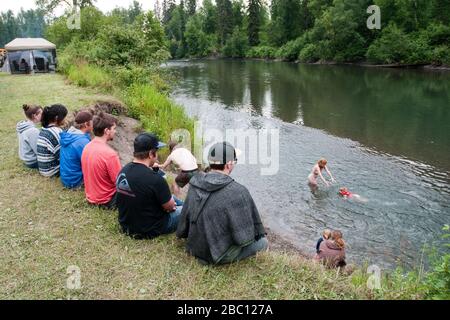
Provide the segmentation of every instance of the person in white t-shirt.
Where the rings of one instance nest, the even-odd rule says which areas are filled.
[[[180,171],[175,180],[176,185],[174,185],[176,195],[180,190],[177,188],[182,188],[187,185],[192,177],[199,171],[196,158],[192,154],[189,150],[174,142],[169,143],[170,154],[164,164],[157,166],[164,170],[172,163],[173,163],[178,167]]]

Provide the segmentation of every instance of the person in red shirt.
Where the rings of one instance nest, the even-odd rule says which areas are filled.
[[[87,144],[82,153],[81,162],[87,201],[91,204],[100,206],[107,209],[116,209],[116,180],[119,173],[122,169],[118,154],[108,145],[108,141],[112,141],[114,138],[117,121],[114,117],[108,114],[101,113],[93,118],[93,130],[95,137],[91,142]]]

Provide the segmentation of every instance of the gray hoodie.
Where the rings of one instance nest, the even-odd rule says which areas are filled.
[[[16,130],[18,135],[19,143],[19,156],[22,161],[27,165],[32,165],[37,163],[37,142],[39,134],[39,129],[37,129],[35,125],[32,121],[28,121],[24,120],[25,121],[20,121],[17,125]]]
[[[181,238],[187,238],[186,246],[189,253],[208,263],[218,263],[231,246],[243,246],[248,245],[264,236],[265,232],[262,222],[255,204],[248,190],[227,175],[214,172],[207,174],[199,173],[190,180],[190,186],[186,200],[183,207],[176,235]]]

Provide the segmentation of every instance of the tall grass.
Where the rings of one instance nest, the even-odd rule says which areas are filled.
[[[189,131],[192,137],[193,129],[193,120],[187,117],[182,107],[175,104],[164,94],[160,93],[154,88],[148,85],[138,84],[130,87],[126,92],[125,101],[129,109],[130,115],[139,119],[142,123],[144,128],[158,135],[160,139],[164,139],[164,141],[168,141],[172,132],[177,129],[185,129]]]
[[[82,87],[94,87],[109,91],[113,88],[114,82],[112,76],[101,68],[94,65],[90,65],[86,63],[77,63],[69,66],[67,70],[67,76],[70,81],[75,84]]]

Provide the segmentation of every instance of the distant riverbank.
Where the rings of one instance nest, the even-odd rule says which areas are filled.
[[[276,58],[231,58],[216,56],[210,56],[208,57],[198,58],[178,59],[168,60],[171,62],[186,62],[206,60],[230,60],[253,61],[280,62],[309,65],[326,65],[349,66],[355,66],[371,68],[381,68],[404,69],[417,69],[431,71],[435,71],[450,72],[450,66],[444,65],[422,64],[371,64],[367,62],[336,62],[328,61],[316,62],[312,63],[302,62],[298,60],[292,61]]]

